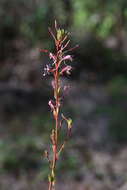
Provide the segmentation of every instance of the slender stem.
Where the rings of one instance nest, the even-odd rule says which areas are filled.
[[[56,111],[55,120],[55,144],[52,146],[54,146],[53,151],[53,158],[51,168],[51,175],[54,179],[55,177],[55,171],[56,167],[57,155],[58,139],[58,135],[59,121],[59,103],[60,105],[59,98],[59,91],[58,93],[59,89],[59,70],[58,72],[59,67],[58,66],[59,62],[56,63],[56,69],[57,67],[55,74],[54,72],[55,84],[54,92],[55,96],[55,108],[56,106],[55,111]],[[55,190],[55,185],[55,181],[51,181],[49,184],[49,190],[50,190],[54,189]]]
[[[48,190],[52,190],[52,182],[49,182],[49,186]]]

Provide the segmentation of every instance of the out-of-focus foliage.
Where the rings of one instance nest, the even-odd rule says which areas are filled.
[[[27,38],[31,40],[37,40],[37,39],[42,37],[44,32],[45,32],[44,28],[48,25],[48,19],[46,19],[47,16],[50,8],[49,5],[50,4],[47,4],[45,0],[41,1],[37,1],[29,0],[31,1],[19,0],[20,1],[13,0],[11,1],[11,5],[7,0],[4,0],[0,2],[0,13],[1,27],[1,31],[0,29],[1,35],[4,34],[6,38],[10,36],[10,39],[12,39],[12,34],[14,38],[15,37],[18,35],[25,35],[26,37]]]
[[[45,0],[40,0],[36,1],[32,0],[28,1],[23,0],[15,1],[17,0],[12,0],[10,5],[8,0],[1,0],[0,5],[0,12],[1,28],[13,28],[18,29],[21,33],[25,33],[29,37],[31,36],[37,38],[42,38],[44,32],[45,34],[45,28],[56,18],[61,24],[65,24],[69,23],[69,26],[75,29],[85,31],[92,31],[96,32],[99,36],[106,37],[111,34],[116,32],[122,28],[126,29],[127,25],[126,21],[127,17],[127,4],[126,0],[120,0],[112,1],[114,0],[109,1],[95,0],[96,1],[88,0],[78,0],[80,1],[72,0],[49,0],[48,2]]]
[[[89,31],[93,30],[94,31],[101,37],[106,37],[111,34],[116,32],[120,29],[119,26],[123,27],[127,27],[126,18],[127,20],[127,4],[126,0],[121,0],[123,1],[118,0],[114,1],[113,0],[109,1],[108,0],[104,1],[100,0],[91,1],[93,0],[88,0],[82,1],[84,0],[75,1],[77,0],[72,0],[72,4],[74,9],[74,15],[73,19],[74,25],[78,28],[85,28],[85,30]]]

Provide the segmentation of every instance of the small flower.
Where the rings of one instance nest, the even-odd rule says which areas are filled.
[[[70,72],[72,69],[72,67],[68,65],[64,67],[60,73],[60,74],[64,74],[62,73],[66,72],[66,74],[70,75],[71,73]]]
[[[45,75],[49,74],[50,69],[49,65],[45,65],[47,66],[44,68],[44,71],[43,76],[47,76]]]
[[[55,107],[52,100],[51,99],[48,103],[48,104],[53,112],[54,109],[55,111]]]
[[[49,56],[49,57],[51,60],[52,58],[55,63],[56,61],[56,56],[52,53],[50,51]]]
[[[63,57],[62,60],[62,61],[67,60],[73,61],[71,60],[73,60],[71,55],[67,55]]]
[[[46,69],[45,67],[44,70],[47,71],[47,74],[50,70],[50,69],[49,65],[46,65]]]
[[[46,75],[51,73],[55,70],[51,68],[53,67],[49,65],[46,65],[45,69],[44,67],[44,71],[43,76],[47,76]]]

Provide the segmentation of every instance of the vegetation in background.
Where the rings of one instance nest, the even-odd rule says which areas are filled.
[[[74,67],[71,77],[66,75],[62,76],[62,81],[72,86],[68,97],[65,94],[66,107],[62,112],[73,114],[75,124],[78,125],[78,134],[75,127],[73,131],[77,138],[76,142],[78,145],[71,154],[71,149],[76,143],[71,141],[72,147],[65,150],[61,158],[64,160],[58,163],[56,173],[59,173],[58,178],[64,180],[64,176],[75,175],[80,171],[79,166],[81,166],[82,172],[81,178],[84,174],[87,182],[87,176],[92,173],[86,171],[83,167],[87,168],[86,155],[81,156],[85,151],[85,147],[94,147],[94,151],[98,147],[96,143],[92,143],[91,136],[91,132],[96,140],[96,132],[101,139],[99,144],[105,152],[105,147],[108,143],[111,150],[114,143],[116,146],[120,145],[120,151],[127,144],[127,119],[126,115],[127,105],[126,103],[127,99],[127,39],[127,0],[109,0],[105,1],[99,0],[39,0],[10,0],[1,0],[0,5],[0,98],[0,189],[10,189],[10,184],[16,184],[13,182],[9,183],[7,175],[12,176],[27,176],[26,181],[27,181],[32,172],[36,175],[40,174],[40,181],[46,180],[49,170],[46,160],[41,161],[42,150],[45,150],[45,144],[48,143],[48,135],[52,126],[53,118],[50,117],[52,113],[48,114],[46,102],[49,96],[49,87],[51,76],[47,76],[47,81],[44,77],[41,82],[43,69],[41,68],[50,61],[43,56],[40,60],[38,48],[42,46],[48,49],[54,50],[53,42],[49,38],[46,28],[53,23],[56,18],[63,28],[65,28],[72,33],[72,37],[71,45],[78,42],[81,46],[74,53],[74,59],[73,63]],[[112,181],[121,184],[120,172],[112,170],[117,175],[112,177]],[[42,189],[42,181],[40,187],[35,187],[35,181],[30,179],[30,184],[33,183],[33,187],[20,187],[26,189]],[[5,179],[8,186],[2,185],[2,175],[6,175]],[[120,161],[116,166],[124,165],[124,161]],[[105,189],[117,189],[117,186],[109,187]],[[103,157],[99,156],[100,159],[105,160],[107,154]],[[110,160],[111,168],[115,162]],[[109,169],[108,181],[112,171]],[[61,143],[64,135],[59,136]],[[121,177],[126,172],[121,170]],[[80,187],[88,189],[93,187]],[[92,158],[96,158],[95,152]],[[76,161],[75,155],[79,156]],[[99,167],[95,164],[98,172]],[[18,188],[13,186],[12,189]],[[87,110],[90,114],[86,114]],[[19,182],[16,177],[17,184]],[[70,181],[75,179],[72,177]],[[78,95],[78,100],[75,99]]]

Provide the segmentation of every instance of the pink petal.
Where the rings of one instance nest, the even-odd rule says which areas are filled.
[[[61,74],[63,74],[65,72],[68,74],[70,74],[70,72],[72,69],[72,67],[68,65],[69,66],[64,67],[60,73]]]
[[[53,61],[56,61],[56,56],[54,54],[50,53],[49,54],[50,59],[53,59]]]
[[[63,61],[64,60],[68,60],[72,61],[72,56],[70,55],[66,55],[68,56],[64,56],[62,60]]]
[[[54,110],[54,106],[52,101],[51,99],[48,103],[49,107],[50,105],[51,110]]]

